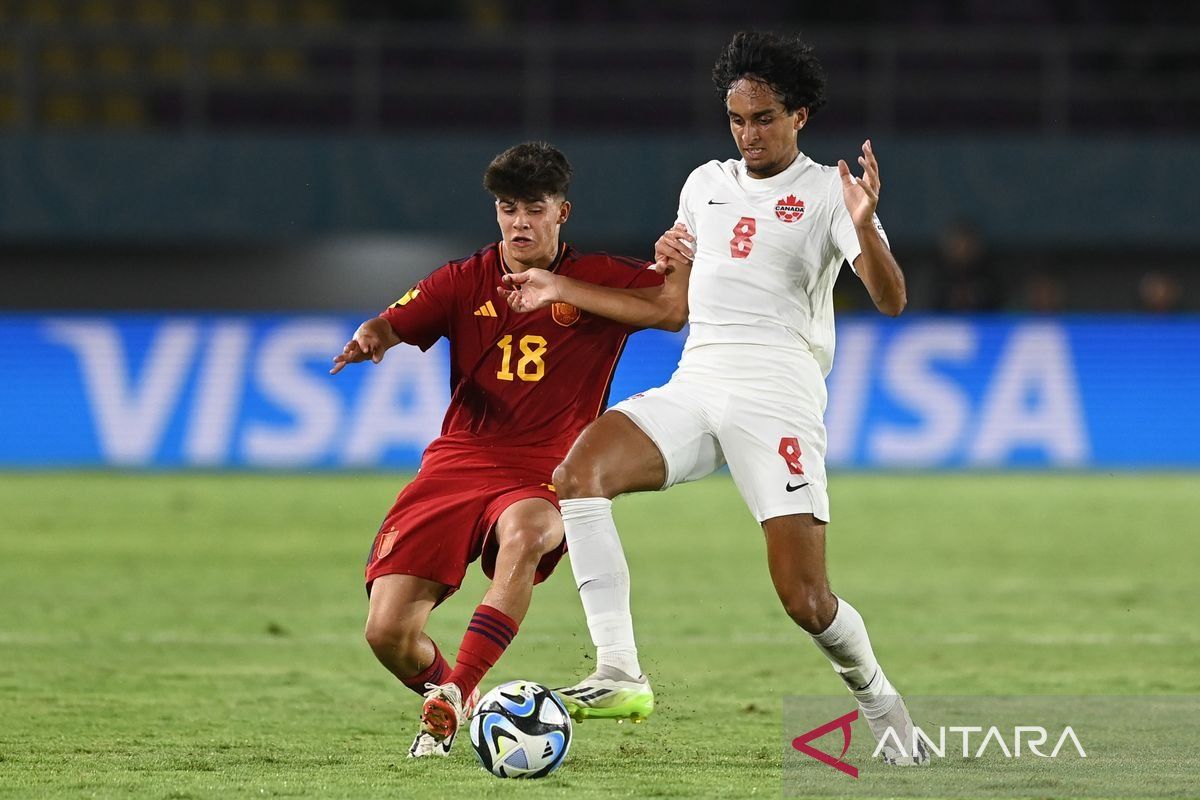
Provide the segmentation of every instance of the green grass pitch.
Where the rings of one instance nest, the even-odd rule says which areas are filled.
[[[568,763],[552,778],[518,786],[481,773],[464,737],[449,760],[406,761],[419,703],[376,663],[360,635],[366,606],[360,571],[371,538],[402,476],[121,475],[72,473],[0,476],[0,797],[443,797],[780,796],[781,697],[842,691],[828,664],[782,613],[768,580],[762,538],[727,477],[618,501],[617,514],[631,565],[639,646],[660,698],[656,716],[640,727],[593,721],[577,726]],[[1200,630],[1195,609],[1200,545],[1194,475],[879,475],[835,475],[829,549],[833,587],[864,613],[879,657],[900,690],[913,694],[1200,694]],[[484,685],[521,677],[558,685],[583,673],[592,649],[567,564],[536,595],[519,637]],[[485,582],[475,566],[464,589],[436,612],[429,632],[451,657]]]

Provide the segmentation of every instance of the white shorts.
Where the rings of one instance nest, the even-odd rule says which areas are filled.
[[[667,476],[663,488],[703,478],[726,463],[747,506],[760,523],[772,517],[808,513],[827,523],[830,519],[825,466],[826,434],[823,419],[825,392],[823,377],[814,363],[787,369],[775,360],[764,362],[762,370],[746,369],[745,361],[720,359],[689,367],[686,360],[667,384],[618,403],[612,408],[626,415],[655,443],[664,458]]]

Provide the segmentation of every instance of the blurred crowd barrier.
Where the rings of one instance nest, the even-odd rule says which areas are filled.
[[[12,469],[78,467],[256,469],[416,468],[422,448],[438,433],[449,394],[447,352],[443,341],[427,353],[399,346],[379,365],[354,365],[335,377],[326,371],[360,319],[328,315],[182,315],[5,314],[0,323],[0,467]],[[883,318],[845,314],[839,321],[836,364],[829,380],[828,461],[839,468],[1070,468],[1193,468],[1200,465],[1200,421],[1188,405],[1200,394],[1200,318],[1151,319],[1123,316],[1020,317],[1008,316]],[[612,402],[665,381],[674,370],[685,336],[647,330],[632,337],[611,391]]]
[[[455,237],[483,244],[496,236],[494,209],[481,184],[482,173],[493,156],[520,139],[490,134],[450,138],[226,137],[0,137],[0,240],[152,242],[292,241],[321,236],[384,232]],[[884,184],[879,213],[894,242],[933,242],[955,220],[970,218],[999,246],[1200,248],[1200,229],[1174,187],[1200,184],[1200,157],[1188,138],[1056,139],[1021,137],[885,137],[872,134]],[[647,252],[658,235],[674,222],[680,189],[691,170],[708,160],[738,157],[719,116],[704,136],[643,135],[619,137],[567,136],[554,140],[576,168],[571,191],[574,211],[563,236],[612,249],[615,242],[640,241]],[[854,158],[862,139],[818,132],[800,138],[801,149],[823,164]]]

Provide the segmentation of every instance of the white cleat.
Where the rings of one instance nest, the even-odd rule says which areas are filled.
[[[930,764],[930,753],[924,737],[917,734],[910,715],[902,697],[896,695],[895,703],[889,710],[880,716],[872,718],[864,712],[869,727],[877,742],[883,742],[882,759],[887,764],[897,766],[922,766]]]
[[[448,757],[455,737],[454,735],[439,741],[422,729],[414,739],[408,753],[408,758],[439,757]]]
[[[439,741],[452,740],[456,732],[467,720],[479,701],[480,694],[477,686],[464,704],[459,686],[451,682],[440,686],[428,685],[429,689],[426,694],[421,716],[422,732]]]

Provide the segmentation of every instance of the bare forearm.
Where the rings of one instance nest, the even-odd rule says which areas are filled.
[[[361,330],[368,331],[376,337],[380,347],[384,351],[402,342],[386,318],[382,315],[367,320],[360,325]]]
[[[902,271],[891,251],[873,224],[863,228],[856,228],[862,253],[855,260],[855,270],[867,288],[875,305],[881,312],[890,316],[898,316],[905,308],[907,301],[905,279]]]
[[[680,287],[675,280],[658,287],[631,289],[617,289],[577,280],[564,276],[557,276],[557,289],[561,301],[575,306],[585,311],[632,327],[680,330],[686,322],[686,287]]]

